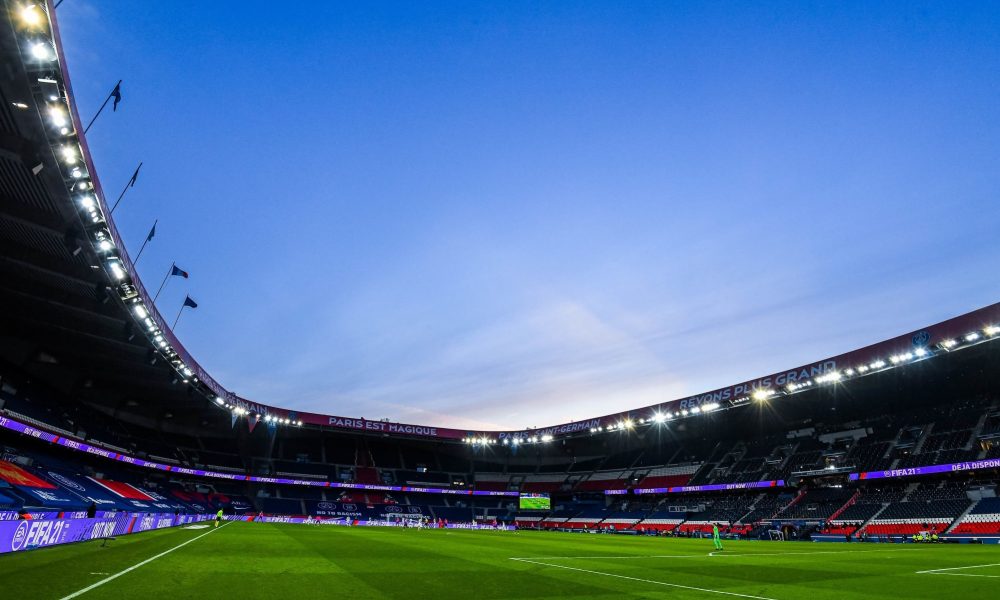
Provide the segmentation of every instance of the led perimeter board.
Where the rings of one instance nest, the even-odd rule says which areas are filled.
[[[550,500],[550,496],[547,494],[533,493],[522,493],[519,497],[519,508],[522,510],[550,510],[551,505]]]

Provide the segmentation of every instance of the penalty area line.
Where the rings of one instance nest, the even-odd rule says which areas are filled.
[[[62,598],[61,600],[71,600],[117,578],[143,566],[199,539],[229,525],[232,521],[225,523],[220,527],[199,535],[176,546],[147,559],[86,587]]]
[[[616,578],[675,588],[722,595],[753,599],[754,600],[777,600],[773,598],[705,588],[665,582],[623,575],[548,563],[533,560],[518,558],[512,558],[511,560],[549,567],[587,573],[590,574]]]

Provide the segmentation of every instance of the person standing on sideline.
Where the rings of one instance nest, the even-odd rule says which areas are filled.
[[[722,551],[723,547],[721,543],[719,528],[717,523],[713,523],[712,530],[712,534],[714,547],[716,551]]]

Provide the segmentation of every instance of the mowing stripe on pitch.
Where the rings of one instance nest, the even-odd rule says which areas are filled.
[[[1000,563],[993,563],[991,564],[987,564],[966,566],[946,568],[917,571],[916,574],[954,574],[952,573],[943,573],[949,571],[972,569],[996,566],[1000,566]],[[975,575],[977,576],[986,577],[985,575]],[[1000,577],[1000,576],[988,576],[991,577]]]
[[[753,599],[754,600],[775,600],[777,599],[766,597],[711,589],[659,581],[617,574],[591,570],[568,566],[548,563],[526,559],[515,558],[511,560],[538,565],[616,578],[652,584],[707,593]]]
[[[232,521],[225,523],[220,527],[197,536],[163,552],[110,576],[62,598],[61,600],[70,600],[113,580],[178,549],[218,530],[230,524]]]

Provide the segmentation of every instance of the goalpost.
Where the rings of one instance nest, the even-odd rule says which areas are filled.
[[[779,529],[772,530],[768,530],[770,540],[775,541],[785,541],[785,536],[783,531]]]

